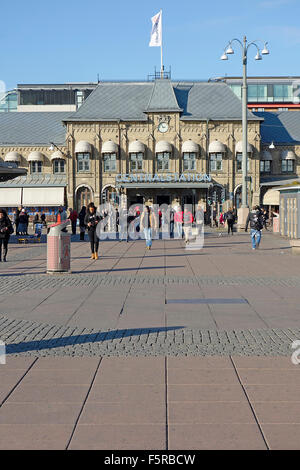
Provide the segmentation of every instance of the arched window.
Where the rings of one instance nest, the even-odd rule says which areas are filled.
[[[130,170],[133,171],[142,171],[143,169],[143,163],[144,159],[145,147],[143,143],[138,140],[137,140],[130,143],[129,146],[130,166]]]
[[[236,152],[236,171],[238,172],[242,172],[242,165],[243,147],[243,143],[244,142],[240,141],[238,142],[237,142],[235,150]],[[250,169],[250,159],[253,153],[253,147],[248,142],[247,147],[247,171],[251,170]]]
[[[190,139],[189,140],[184,142],[182,146],[183,162],[183,169],[184,171],[195,170],[196,168],[196,161],[197,155],[199,152],[199,148],[198,144],[197,144]]]
[[[42,164],[44,159],[44,155],[40,152],[36,151],[34,151],[30,153],[28,157],[28,161],[30,162],[30,170],[32,174],[41,173],[42,173]]]
[[[117,170],[117,164],[118,146],[116,143],[111,140],[108,141],[103,143],[102,149],[103,161],[103,171],[106,172],[110,173],[118,171]]]
[[[76,144],[75,149],[75,151],[77,159],[77,171],[80,172],[90,172],[90,164],[92,149],[92,147],[90,143],[86,141],[80,141]]]
[[[87,187],[83,186],[79,188],[78,189],[76,195],[76,200],[77,210],[79,210],[80,211],[82,207],[83,206],[87,207],[88,205],[92,200],[92,193],[90,189]]]
[[[294,151],[292,150],[286,150],[282,152],[281,157],[281,169],[282,173],[294,173],[295,169],[295,161],[296,157]]]
[[[226,151],[225,145],[217,140],[214,141],[209,144],[209,151],[210,171],[213,172],[222,171],[222,161]]]
[[[155,150],[157,163],[157,171],[168,171],[170,168],[170,161],[171,157],[172,147],[170,143],[166,141],[161,141],[157,142]]]

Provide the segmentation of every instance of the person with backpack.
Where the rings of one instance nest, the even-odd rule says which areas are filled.
[[[14,231],[13,227],[9,218],[5,210],[4,209],[0,209],[0,263],[2,260],[2,246],[3,248],[3,260],[4,262],[8,261],[6,260],[8,249],[8,244],[10,236]]]
[[[232,208],[229,208],[229,209],[225,215],[225,219],[227,223],[228,231],[228,235],[230,234],[230,230],[232,235],[233,235],[233,228],[235,221],[235,216],[234,212]]]
[[[85,218],[85,225],[87,226],[88,234],[90,242],[91,250],[91,259],[98,260],[99,239],[96,231],[98,223],[100,222],[101,218],[97,215],[96,210],[94,203],[90,202],[88,206],[87,211]]]
[[[249,223],[250,223],[250,233],[252,244],[252,250],[254,250],[258,249],[261,241],[261,235],[263,227],[263,215],[261,211],[259,206],[256,206],[249,212],[246,223],[245,232],[247,232]]]

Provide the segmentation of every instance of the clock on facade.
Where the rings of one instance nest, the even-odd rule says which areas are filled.
[[[168,131],[169,127],[167,122],[161,122],[158,126],[158,130],[159,132],[164,133]]]

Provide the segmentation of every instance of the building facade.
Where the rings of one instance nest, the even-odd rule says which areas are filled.
[[[22,204],[35,210],[42,208],[50,213],[62,205],[79,209],[91,201],[98,205],[103,202],[110,202],[118,206],[127,198],[129,205],[137,203],[182,205],[188,202],[195,209],[199,201],[207,211],[214,200],[218,208],[227,209],[231,205],[239,206],[242,180],[242,141],[241,102],[227,84],[222,82],[175,82],[164,78],[150,82],[115,82],[99,83],[76,112],[29,112],[7,113],[0,115],[0,157],[4,162],[26,168],[28,176],[0,184],[0,206],[15,207]],[[274,189],[282,182],[298,180],[300,172],[300,131],[300,113],[289,112],[277,113],[252,113],[248,111],[248,201],[250,205],[262,203],[267,191]]]

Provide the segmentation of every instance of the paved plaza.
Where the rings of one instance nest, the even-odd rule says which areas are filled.
[[[0,339],[6,343],[7,365],[0,365],[0,448],[7,449],[217,449],[300,449],[300,368],[291,362],[292,341],[300,339],[299,258],[291,254],[289,241],[271,233],[264,232],[260,249],[252,252],[249,234],[237,233],[230,237],[218,231],[209,230],[206,234],[203,251],[188,251],[181,240],[155,240],[151,251],[146,250],[144,241],[121,242],[114,240],[101,242],[99,260],[90,260],[89,244],[73,237],[71,252],[71,274],[46,275],[46,244],[19,245],[12,238],[7,263],[0,263]]]

